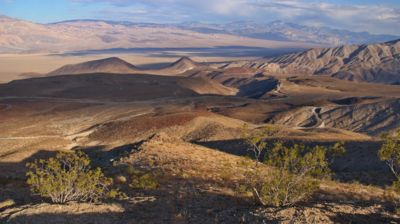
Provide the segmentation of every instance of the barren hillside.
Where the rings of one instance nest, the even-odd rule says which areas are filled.
[[[95,74],[73,75],[56,76],[19,80],[0,85],[0,97],[24,97],[26,98],[37,97],[80,99],[97,99],[120,100],[145,100],[159,98],[195,96],[199,94],[213,94],[230,95],[235,94],[235,90],[209,80],[197,78],[175,77],[170,77],[150,75],[111,74],[110,74],[99,73]]]
[[[318,48],[299,53],[290,54],[272,58],[266,58],[249,62],[235,63],[230,64],[229,67],[241,67],[250,68],[255,70],[264,72],[271,75],[284,75],[288,76],[301,75],[329,75],[336,78],[347,80],[362,82],[373,82],[391,84],[397,84],[400,80],[399,72],[400,64],[400,40],[377,44],[355,46],[355,45],[332,48]]]
[[[53,76],[58,75],[73,74],[96,73],[121,73],[119,74],[127,73],[125,74],[131,73],[138,72],[138,68],[131,64],[125,61],[115,57],[108,58],[92,61],[84,62],[79,64],[69,65],[64,66],[49,73],[46,75]]]

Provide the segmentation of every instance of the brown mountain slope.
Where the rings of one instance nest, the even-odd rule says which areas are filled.
[[[282,79],[277,80],[278,84],[275,89],[257,97],[263,99],[234,106],[221,106],[213,108],[216,113],[235,118],[255,123],[268,123],[284,125],[302,130],[306,130],[310,128],[338,128],[371,135],[378,136],[384,132],[391,132],[396,130],[400,125],[400,86],[369,83],[356,83],[351,81],[341,80],[325,76],[314,76],[310,77],[302,77]],[[255,91],[257,86],[252,83],[248,89]],[[243,86],[240,91],[246,92]],[[272,79],[269,84],[275,84]],[[267,83],[261,83],[265,87]]]
[[[0,85],[0,97],[44,97],[57,98],[80,99],[96,99],[119,100],[147,100],[159,98],[178,97],[187,97],[196,96],[200,94],[208,94],[231,95],[235,94],[235,90],[225,87],[218,83],[210,83],[213,81],[196,78],[176,77],[172,77],[149,75],[116,74],[112,75],[102,73],[98,74],[82,74],[57,76],[18,80],[5,84]]]
[[[397,40],[389,42],[377,44],[354,46],[343,46],[335,48],[318,48],[299,53],[290,54],[273,58],[266,58],[255,61],[251,61],[243,63],[232,63],[229,67],[241,66],[256,69],[272,75],[329,75],[338,78],[347,80],[358,81],[374,82],[390,84],[400,82],[400,40]]]
[[[182,57],[177,61],[171,64],[168,68],[174,70],[178,72],[185,72],[185,71],[193,69],[199,66],[199,63],[196,62],[191,59],[192,58],[186,57]]]
[[[194,91],[199,94],[207,94],[226,95],[233,95],[237,94],[238,90],[236,88],[230,87],[225,86],[215,81],[204,78],[198,77],[200,78],[189,78],[181,79],[178,83],[185,87]]]
[[[110,57],[112,58],[107,58],[98,60],[90,61],[77,64],[66,65],[47,74],[50,76],[60,75],[73,74],[96,73],[98,72],[103,73],[133,73],[138,71],[139,69],[133,65],[119,58],[115,57]]]
[[[155,69],[151,69],[141,70],[141,73],[149,74],[153,74],[169,76],[185,76],[186,73],[189,72],[191,73],[203,70],[207,70],[209,68],[203,63],[197,62],[186,56],[180,58],[176,61],[161,68]]]

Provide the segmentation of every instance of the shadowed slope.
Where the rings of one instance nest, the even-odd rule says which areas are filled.
[[[90,61],[77,64],[67,65],[60,68],[47,74],[50,76],[70,74],[96,73],[133,73],[138,71],[139,69],[133,65],[119,58],[115,57],[110,57],[112,58],[107,58],[98,60]]]
[[[188,70],[190,70],[195,68],[200,65],[199,64],[188,57],[182,57],[177,61],[171,64],[168,68],[169,69],[174,70],[178,72],[184,72]]]
[[[137,100],[148,100],[158,98],[179,97],[189,97],[196,96],[200,94],[208,94],[231,95],[235,94],[234,89],[227,88],[218,83],[212,83],[212,81],[198,78],[172,77],[149,75],[116,74],[112,75],[102,73],[98,74],[86,74],[68,75],[37,78],[13,81],[7,84],[0,85],[0,97],[44,97],[57,98],[80,99],[94,99]]]

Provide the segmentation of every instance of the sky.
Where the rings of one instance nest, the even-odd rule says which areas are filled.
[[[214,23],[224,23],[236,21],[253,21],[261,23],[265,23],[276,20],[314,26],[324,26],[355,31],[365,31],[377,34],[391,34],[400,35],[400,0],[277,0],[0,0],[0,14],[41,23],[48,23],[66,20],[79,19],[95,19],[140,22],[165,23],[177,23],[191,21]]]

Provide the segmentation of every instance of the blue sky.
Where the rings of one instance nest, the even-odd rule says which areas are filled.
[[[275,20],[281,20],[305,25],[324,26],[347,29],[357,31],[367,31],[373,33],[400,34],[400,0],[328,0],[324,1],[320,0],[0,0],[0,14],[41,23],[46,23],[74,19],[94,19],[121,20],[137,22],[176,23],[187,21],[195,21],[215,23],[222,23],[243,20],[250,20],[258,22],[267,22]]]

